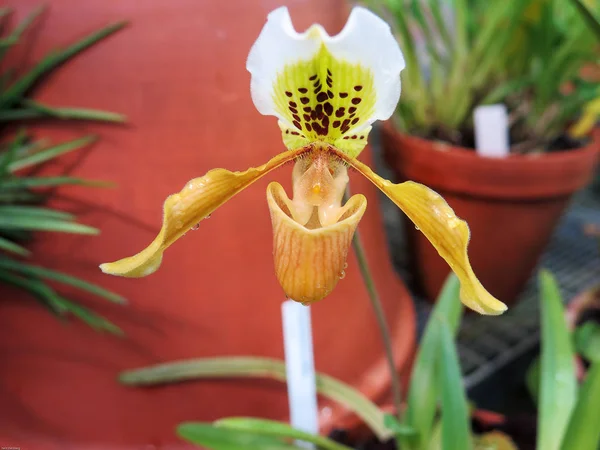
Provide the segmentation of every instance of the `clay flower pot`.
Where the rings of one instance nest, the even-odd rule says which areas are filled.
[[[554,152],[541,155],[512,155],[502,159],[480,157],[472,150],[454,146],[441,142],[435,142],[400,133],[389,122],[383,128],[383,145],[386,159],[400,180],[411,180],[428,185],[441,194],[459,217],[467,221],[471,230],[469,255],[475,273],[491,294],[506,304],[514,303],[531,275],[573,193],[588,183],[594,171],[600,147],[600,133],[596,132],[593,141],[586,147],[574,150]],[[406,227],[418,282],[429,299],[435,299],[450,269],[420,232],[412,227]]]
[[[121,371],[177,359],[226,355],[247,355],[283,358],[280,306],[284,296],[273,269],[272,230],[266,199],[267,182],[276,179],[289,189],[292,167],[286,167],[238,196],[201,224],[203,233],[190,231],[181,244],[171,249],[159,272],[143,279],[124,279],[101,274],[98,264],[141,250],[160,228],[162,204],[166,196],[181,189],[185,182],[217,166],[239,171],[262,162],[284,149],[275,118],[259,115],[250,98],[250,78],[244,63],[268,13],[283,2],[254,0],[234,3],[213,1],[55,0],[20,60],[28,67],[54,47],[65,45],[110,22],[127,19],[130,26],[65,65],[36,91],[37,98],[54,105],[73,105],[117,111],[129,117],[127,126],[78,124],[51,128],[36,126],[36,134],[54,139],[98,133],[101,140],[79,161],[67,156],[49,172],[77,166],[70,175],[113,180],[119,187],[109,190],[78,188],[61,190],[57,203],[77,211],[81,221],[102,229],[100,237],[38,235],[32,250],[48,266],[105,286],[129,298],[129,305],[122,307],[78,297],[124,329],[125,339],[100,334],[79,323],[62,323],[29,297],[3,287],[0,308],[0,352],[4,369],[0,375],[3,408],[0,414],[0,442],[23,448],[172,448],[182,445],[173,432],[177,423],[190,420],[210,420],[235,415],[288,419],[287,392],[282,384],[251,381],[211,381],[181,384],[159,389],[127,388],[116,381]],[[354,385],[375,402],[387,395],[390,382],[379,333],[354,255],[351,251],[345,277],[328,298],[312,306],[316,369]],[[370,206],[358,227],[392,333],[397,371],[406,376],[415,347],[415,316],[411,298],[393,270],[387,250],[376,188],[368,181],[351,175],[351,186],[366,196]],[[299,29],[319,21],[332,33],[340,31],[349,12],[342,0],[295,2],[290,11]],[[324,432],[345,420],[347,412],[322,399],[320,420]],[[13,1],[19,20],[39,4],[38,0]],[[369,150],[360,157],[369,164]]]

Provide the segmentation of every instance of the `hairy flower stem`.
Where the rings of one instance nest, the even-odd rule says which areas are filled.
[[[395,367],[390,332],[386,320],[384,311],[373,279],[368,264],[365,251],[360,238],[359,230],[356,230],[353,240],[353,246],[356,256],[361,274],[368,292],[369,298],[376,318],[383,343],[385,355],[389,366],[391,381],[391,386],[394,405],[398,419],[401,420],[401,407],[402,395],[400,379]],[[345,195],[344,202],[351,196],[349,188],[347,186]]]

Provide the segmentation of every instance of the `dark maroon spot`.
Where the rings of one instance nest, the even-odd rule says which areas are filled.
[[[348,111],[351,114],[355,113],[357,109],[356,107],[350,107]]]
[[[335,96],[334,95],[333,92],[329,90],[328,89],[327,94],[330,100],[331,99]]]
[[[292,113],[293,114],[297,114],[298,112],[299,111],[295,108],[290,107],[289,109]]]
[[[311,114],[311,118],[312,120],[316,120],[318,115],[316,110],[312,110]]]
[[[295,102],[291,101],[289,103],[290,108],[291,107],[296,108],[297,106],[297,104]]]
[[[328,116],[324,116],[322,119],[322,125],[327,128],[329,127],[329,118]]]
[[[321,127],[319,123],[317,122],[312,122],[311,124],[313,129],[317,134],[321,134]]]
[[[351,119],[353,119],[355,116],[355,114],[350,114],[349,117]]]
[[[339,120],[335,120],[337,121],[334,121],[332,125],[334,128],[338,128],[340,125],[341,124]]]
[[[312,131],[312,128],[310,123],[306,123],[305,126],[308,132],[309,130],[309,132]]]
[[[341,107],[337,109],[335,115],[339,118],[343,117],[345,113],[345,108],[343,107]]]
[[[350,138],[348,136],[344,136],[343,139],[347,140]]]
[[[345,119],[342,124],[342,128],[347,128],[349,126],[350,122],[350,120],[349,119]]]
[[[303,117],[305,121],[307,121],[311,120],[311,116],[308,114],[304,114]]]
[[[301,130],[301,125],[299,121],[293,121],[293,125],[298,129]]]
[[[301,88],[299,88],[298,91],[303,94],[306,94],[308,91],[308,89],[303,87]]]
[[[300,122],[301,119],[300,119],[299,115],[295,114],[293,114],[292,118],[293,116],[294,120]]]
[[[293,94],[291,92],[287,91],[285,91],[285,95],[289,97],[292,97]]]
[[[321,87],[316,88],[314,91],[313,91],[315,95],[320,93],[321,91]]]
[[[356,85],[358,86],[354,86],[354,90],[357,91],[361,91],[363,87],[360,85]]]
[[[304,106],[303,111],[309,113],[311,112],[311,107],[309,106],[305,107]]]
[[[295,131],[292,131],[291,134],[294,135],[298,136],[301,134]]]
[[[317,96],[317,101],[319,102],[323,102],[327,100],[328,98],[328,97],[327,93],[323,92],[320,92]]]
[[[332,86],[332,79],[328,77],[327,76],[326,81],[327,85],[331,88]]]
[[[342,98],[344,98],[348,97],[348,93],[344,92],[340,92],[339,96]]]
[[[364,135],[362,135],[358,138],[360,139],[364,139]]]
[[[328,127],[323,128],[322,126],[317,132],[319,135],[323,135],[323,136],[327,135],[328,131]]]
[[[357,139],[357,135],[353,135],[352,134],[351,139]]]
[[[359,121],[359,117],[355,117],[357,118],[354,118],[351,122],[352,125],[354,125]]]
[[[316,112],[318,120],[320,120],[324,117],[323,108],[321,104],[318,104],[316,107]]]
[[[361,103],[362,99],[357,97],[351,100],[352,104],[357,105]]]
[[[323,106],[325,114],[329,116],[333,113],[333,107],[330,102],[325,102]]]
[[[332,74],[332,73],[328,67],[327,72],[327,73],[331,78]]]
[[[300,100],[302,104],[306,104],[310,101],[308,97],[301,97]]]
[[[289,134],[289,130],[287,128],[285,131],[285,134]]]
[[[321,82],[322,81],[318,80],[314,83],[313,82],[313,87],[318,88],[316,87],[321,87]]]
[[[314,75],[310,77],[309,78],[310,81],[314,81],[317,77],[317,74]]]

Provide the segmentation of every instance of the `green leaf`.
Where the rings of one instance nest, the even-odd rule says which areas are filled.
[[[91,34],[78,42],[61,51],[56,51],[49,54],[44,58],[35,66],[31,70],[10,86],[7,90],[0,94],[0,108],[5,108],[12,105],[19,100],[24,93],[43,75],[74,56],[96,43],[119,30],[125,26],[126,22],[120,22],[108,26],[96,32]]]
[[[96,235],[99,234],[99,230],[95,228],[85,225],[79,223],[47,218],[43,219],[35,217],[25,216],[14,216],[0,216],[0,229],[4,229],[9,230],[13,229],[22,230],[32,230],[49,231],[70,233]]]
[[[60,316],[64,315],[67,311],[59,295],[55,291],[40,280],[26,278],[5,270],[0,270],[0,280],[6,283],[25,290],[49,306],[53,311],[55,313]]]
[[[276,421],[255,418],[237,417],[232,417],[219,420],[213,424],[217,427],[226,429],[237,432],[247,432],[254,433],[258,435],[276,437],[286,439],[294,439],[315,444],[317,447],[328,450],[352,450],[351,448],[335,442],[328,438],[298,430],[284,423]]]
[[[59,296],[60,305],[64,308],[65,311],[70,313],[97,331],[105,331],[118,336],[123,336],[124,332],[117,326],[105,318],[78,304]]]
[[[413,368],[407,399],[407,407],[405,415],[405,424],[417,432],[417,439],[400,439],[407,446],[416,445],[416,448],[423,448],[431,433],[433,425],[440,393],[440,370],[437,363],[440,350],[439,345],[439,340],[436,335],[439,324],[435,317],[444,318],[450,327],[451,333],[455,334],[459,324],[463,309],[460,299],[460,282],[452,272],[447,279],[437,300],[423,334]]]
[[[115,293],[105,289],[99,286],[85,281],[79,278],[57,271],[46,268],[25,263],[18,262],[13,260],[0,258],[0,268],[11,270],[22,273],[24,275],[32,275],[54,281],[80,289],[91,293],[115,303],[120,304],[126,304],[126,299]]]
[[[0,236],[0,249],[5,251],[11,253],[21,256],[29,256],[31,252],[23,247],[17,244],[10,240]]]
[[[9,171],[9,166],[14,159],[16,155],[17,151],[24,143],[27,137],[23,129],[21,129],[13,141],[10,145],[8,150],[1,155],[0,160],[0,180],[5,176],[7,171]]]
[[[106,111],[82,108],[60,107],[52,107],[36,102],[29,100],[25,100],[21,103],[26,106],[23,108],[0,111],[0,122],[34,119],[49,117],[64,120],[82,120],[121,123],[125,122],[126,118],[124,115]]]
[[[576,328],[574,334],[574,341],[577,352],[589,361],[595,362],[596,361],[600,361],[600,324],[593,322],[587,322]]]
[[[76,217],[69,213],[48,208],[25,205],[0,205],[0,216],[19,216],[37,218],[42,218],[66,220],[72,220]]]
[[[384,414],[384,422],[385,426],[393,432],[397,436],[409,437],[413,437],[416,435],[416,431],[412,428],[406,425],[407,424],[400,423],[398,419],[394,415],[388,414]]]
[[[97,180],[89,180],[80,178],[65,176],[59,176],[55,177],[16,177],[0,181],[0,189],[22,189],[40,187],[49,187],[65,185],[79,185],[91,187],[113,187],[114,183]]]
[[[594,16],[590,10],[583,4],[581,0],[571,0],[571,1],[577,9],[583,18],[589,28],[593,31],[596,36],[600,39],[600,20]]]
[[[535,404],[538,405],[539,401],[540,370],[540,360],[537,356],[531,363],[527,370],[526,375],[526,386],[531,397]]]
[[[166,363],[121,373],[119,377],[120,382],[127,385],[133,385],[144,386],[178,382],[186,380],[208,378],[250,378],[261,377],[274,379],[282,382],[286,381],[285,362],[276,359],[239,356],[237,357],[224,357],[193,359],[179,362]],[[364,421],[378,438],[383,441],[393,436],[384,424],[382,411],[359,391],[352,387],[332,377],[317,372],[316,379],[318,393],[335,401],[353,412]]]
[[[551,272],[544,270],[539,275],[541,302],[541,342],[540,379],[538,418],[538,427],[537,450],[558,450],[567,427],[570,416],[576,401],[577,391],[577,383],[574,362],[574,355],[569,332],[566,322],[564,309],[559,287]]]
[[[27,154],[18,158],[10,163],[8,166],[8,170],[12,172],[48,161],[66,153],[79,149],[96,141],[98,137],[90,135],[60,144],[31,154]]]
[[[12,45],[18,42],[21,36],[25,31],[45,9],[44,4],[36,9],[25,18],[22,22],[18,24],[8,38],[12,41]],[[0,48],[0,61],[3,58],[10,45]],[[9,14],[10,10],[4,8],[3,13],[0,17],[4,17],[4,16]]]
[[[28,278],[15,274],[10,271],[4,269],[0,269],[0,281],[16,286],[27,291],[47,305],[59,316],[63,317],[67,314],[70,313],[98,331],[105,331],[117,335],[124,335],[123,331],[118,327],[103,317],[95,313],[84,307],[64,298],[58,294],[49,286],[41,280],[34,278]]]
[[[598,405],[600,405],[600,362],[596,361],[592,365],[587,375],[579,395],[578,401],[573,411],[562,444],[561,450],[598,450],[600,441],[600,415],[598,412]]]
[[[454,336],[447,322],[438,316],[436,333],[440,350],[440,368],[443,375],[441,379],[441,406],[442,446],[443,450],[469,450],[473,448],[471,433],[470,417],[458,356],[454,342]]]
[[[249,432],[245,432],[239,431],[233,432],[229,429],[217,427],[211,424],[190,422],[178,425],[177,429],[177,433],[180,437],[189,442],[211,450],[291,450],[301,448],[291,444],[285,443],[275,438],[262,436]]]

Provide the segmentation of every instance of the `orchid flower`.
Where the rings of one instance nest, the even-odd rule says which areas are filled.
[[[277,117],[286,151],[278,154],[265,164],[242,172],[214,169],[199,178],[189,181],[181,191],[168,197],[165,203],[162,229],[151,244],[136,255],[99,266],[106,273],[127,277],[144,277],[159,269],[165,250],[224,203],[266,174],[290,161],[294,163],[292,176],[293,194],[291,200],[278,182],[269,183],[266,194],[273,228],[274,262],[277,277],[287,297],[306,304],[321,300],[331,293],[343,273],[354,233],[367,205],[366,197],[358,193],[342,203],[348,180],[348,168],[352,168],[367,178],[394,202],[427,237],[456,274],[461,283],[461,300],[468,307],[483,314],[501,314],[507,307],[487,292],[476,277],[469,263],[467,249],[470,233],[466,222],[458,218],[442,197],[424,185],[408,181],[397,185],[380,177],[356,158],[365,147],[373,122],[388,119],[396,108],[401,90],[400,73],[405,66],[403,55],[387,23],[363,7],[354,7],[342,32],[330,37],[321,25],[313,25],[303,33],[296,33],[286,7],[281,7],[271,12],[247,59],[247,68],[251,75],[251,93],[253,102],[260,113]]]

